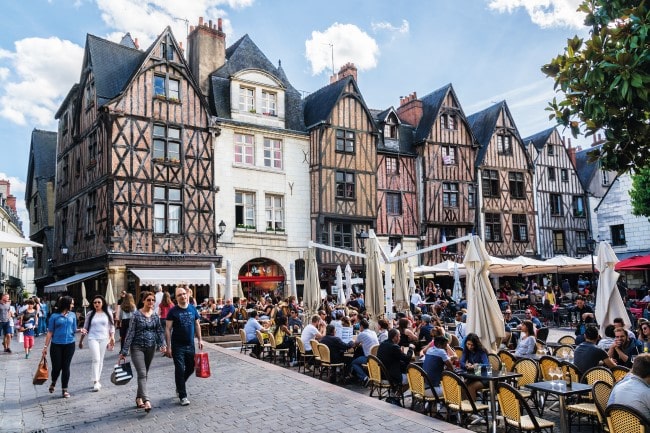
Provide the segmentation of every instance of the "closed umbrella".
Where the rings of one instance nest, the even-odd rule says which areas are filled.
[[[210,264],[209,279],[209,297],[213,299],[217,299],[218,297],[217,280],[216,275],[216,271],[215,267],[213,263]]]
[[[396,267],[394,284],[395,296],[394,300],[396,309],[397,312],[409,310],[409,283],[406,271],[405,260],[398,260],[396,263]]]
[[[348,263],[345,268],[346,289],[345,293],[346,303],[346,305],[349,300],[352,293],[352,270],[350,264]]]
[[[414,278],[414,272],[413,268],[409,262],[409,295],[412,295],[415,291],[416,286]]]
[[[368,316],[374,323],[378,320],[384,309],[384,296],[382,286],[382,275],[380,266],[379,251],[380,246],[374,232],[370,232],[367,244],[366,274],[365,289],[365,304]]]
[[[290,296],[295,296],[297,299],[297,287],[296,278],[295,263],[291,262],[289,266],[290,272],[290,279],[291,277],[290,286]]]
[[[462,288],[460,280],[460,274],[458,268],[458,264],[456,263],[454,267],[454,283],[452,293],[452,299],[457,303],[461,302],[462,296]]]
[[[116,298],[113,288],[111,280],[109,276],[108,280],[105,299],[106,299],[107,306],[112,307],[114,311],[115,310]]]
[[[226,261],[226,276],[225,289],[224,298],[227,299],[231,299],[231,301],[233,297],[232,284],[232,262],[229,258]]]
[[[237,282],[236,291],[235,295],[240,299],[244,298],[244,295],[242,285],[240,280],[238,278]]]
[[[87,299],[86,288],[84,282],[82,282],[81,285],[82,305],[84,309],[84,317],[86,316],[87,312],[87,307],[90,305],[88,300]]]
[[[597,321],[600,325],[600,332],[604,336],[604,330],[606,326],[613,323],[614,318],[623,318],[626,328],[630,328],[631,324],[627,312],[616,283],[620,274],[614,270],[619,261],[609,243],[603,241],[599,243],[598,254],[598,268],[600,272],[598,282],[598,288],[596,295],[595,316]]]
[[[320,293],[320,283],[316,258],[316,254],[314,248],[309,248],[305,254],[305,283],[303,300],[306,320],[310,324],[311,316],[317,313],[320,303],[321,298]]]
[[[343,273],[340,265],[338,265],[336,269],[336,273],[335,274],[336,278],[337,294],[337,303],[340,305],[345,305],[345,298],[343,286]]]
[[[467,322],[466,327],[467,333],[476,333],[487,352],[496,353],[499,343],[505,336],[504,320],[495,295],[489,280],[489,271],[490,263],[489,256],[483,243],[478,236],[472,236],[466,248],[464,263],[467,269],[466,288],[466,298],[468,302]]]

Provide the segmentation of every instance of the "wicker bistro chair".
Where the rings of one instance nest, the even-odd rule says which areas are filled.
[[[573,357],[574,351],[574,350],[573,346],[563,344],[555,348],[553,353],[555,357],[560,358],[562,358]]]
[[[617,383],[621,380],[629,373],[630,369],[626,367],[622,366],[616,366],[611,369],[614,379],[615,383]]]
[[[266,341],[265,335],[259,330],[258,331],[257,329],[256,334],[258,341],[261,346],[260,359],[263,359],[265,355],[272,358],[272,352],[271,345],[270,343]],[[272,335],[270,333],[266,335],[268,336]]]
[[[512,368],[513,368],[516,361],[516,357],[510,352],[506,350],[499,350],[497,354],[499,357],[502,363],[505,364],[507,371],[512,372]]]
[[[244,330],[245,329],[239,329],[239,332],[241,343],[240,353],[242,353],[246,354],[247,352],[255,347],[255,344],[249,343],[247,341],[246,334]]]
[[[469,392],[465,383],[459,376],[452,372],[443,370],[441,382],[445,405],[447,408],[447,419],[449,422],[449,417],[452,412],[456,412],[458,419],[458,424],[467,428],[467,421],[463,422],[463,414],[471,414],[482,415],[486,421],[487,429],[487,433],[489,433],[491,424],[488,420],[489,405],[476,403],[469,397]]]
[[[402,384],[392,384],[388,378],[389,376],[383,363],[374,355],[369,355],[367,363],[368,367],[370,391],[369,396],[372,397],[375,390],[377,390],[379,400],[390,397],[393,392],[397,398],[401,400],[401,405],[404,406],[404,395],[402,391]]]
[[[426,412],[427,404],[429,405],[428,414],[429,416],[433,416],[434,408],[437,413],[440,405],[441,401],[427,373],[420,367],[415,364],[409,364],[407,368],[407,377],[411,394],[411,410],[414,409],[416,402],[421,401],[423,408],[423,412]]]
[[[563,364],[555,358],[547,355],[540,357],[538,362],[540,379],[546,381],[553,380],[549,373],[550,369],[555,368],[560,368]],[[542,416],[544,412],[546,403],[549,402],[556,402],[553,404],[558,404],[558,397],[552,394],[544,393],[539,397],[539,404],[537,407],[539,415]]]
[[[598,423],[601,428],[601,431],[608,432],[608,427],[606,418],[605,413],[608,401],[612,391],[613,387],[607,383],[603,381],[596,381],[593,385],[591,394],[597,411]]]
[[[548,336],[550,331],[548,327],[542,327],[537,330],[536,338],[539,340],[540,340],[545,343],[546,343]]]
[[[461,347],[455,347],[453,348],[455,352],[455,353],[459,360],[461,359],[463,352],[463,348]]]
[[[269,341],[270,347],[269,351],[272,358],[273,363],[276,363],[279,354],[285,362],[288,366],[290,357],[289,354],[289,348],[278,348],[276,342],[274,335],[271,333],[269,333]],[[288,336],[285,338],[289,338]]]
[[[318,344],[319,346],[319,342],[315,339],[311,339],[310,343],[312,350],[314,362],[314,366],[312,374],[313,377],[315,377],[316,371],[318,369],[320,374],[321,365],[321,361]]]
[[[298,366],[298,372],[300,372],[300,368],[302,364],[303,369],[303,373],[307,371],[307,366],[308,360],[315,356],[312,354],[307,354],[304,344],[301,338],[296,338],[296,343],[298,350],[299,361]]]
[[[318,350],[321,362],[321,366],[319,375],[319,379],[322,379],[323,372],[327,370],[330,376],[334,375],[336,377],[337,368],[341,368],[341,372],[343,370],[345,363],[331,363],[330,350],[327,345],[319,343],[318,346]]]
[[[506,433],[512,429],[514,429],[520,432],[529,431],[541,432],[543,430],[549,429],[551,433],[553,432],[554,422],[535,417],[532,411],[519,391],[505,383],[497,383],[497,396],[499,403],[500,410],[505,422],[505,429]]]
[[[536,393],[523,388],[527,385],[538,381],[539,373],[539,367],[537,362],[531,359],[523,358],[516,362],[512,370],[523,375],[517,379],[517,389],[524,400],[532,401],[539,414],[540,410],[537,399]]]
[[[574,337],[570,335],[566,335],[566,336],[561,337],[558,341],[559,344],[564,345],[575,345],[576,343],[575,337]]]
[[[492,367],[493,372],[494,371],[500,371],[502,366],[502,364],[501,360],[498,355],[491,353],[489,354],[488,355],[488,360]]]
[[[648,419],[647,414],[642,414],[633,408],[618,404],[613,404],[608,406],[605,412],[610,433],[644,433],[648,432],[648,425],[650,425],[650,420]]]
[[[600,380],[604,381],[613,386],[614,384],[614,377],[612,373],[607,367],[597,366],[590,369],[583,373],[580,379],[580,382],[592,385],[597,381]]]

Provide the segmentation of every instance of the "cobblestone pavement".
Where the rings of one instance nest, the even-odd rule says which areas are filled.
[[[0,433],[31,432],[67,432],[71,431],[124,433],[131,432],[250,432],[286,432],[299,430],[313,432],[373,432],[386,431],[462,433],[468,430],[368,397],[368,391],[356,386],[358,392],[327,383],[290,369],[281,367],[240,354],[238,350],[224,349],[211,344],[204,344],[210,357],[212,377],[208,379],[191,378],[187,384],[191,406],[181,407],[174,394],[173,361],[156,354],[150,370],[149,393],[152,397],[153,410],[148,414],[134,407],[136,379],[124,386],[114,386],[109,379],[111,369],[117,358],[117,351],[107,353],[101,382],[104,387],[98,392],[91,392],[90,371],[91,355],[88,349],[76,350],[73,360],[69,391],[73,397],[63,400],[59,385],[53,395],[48,393],[49,383],[37,386],[31,384],[43,343],[43,337],[36,337],[35,351],[29,359],[25,359],[21,345],[16,340],[12,344],[13,354],[0,353]]]

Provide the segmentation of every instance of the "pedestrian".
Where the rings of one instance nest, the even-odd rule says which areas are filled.
[[[23,333],[23,337],[24,341],[23,344],[25,352],[25,358],[28,359],[32,348],[33,349],[35,332],[38,326],[39,319],[37,310],[34,308],[35,304],[34,300],[28,299],[26,302],[27,308],[20,317],[20,329]]]
[[[109,309],[103,296],[99,295],[95,295],[92,301],[92,305],[94,309],[86,318],[79,343],[79,349],[83,349],[83,342],[86,335],[88,336],[88,345],[91,351],[92,357],[91,379],[93,382],[93,391],[97,393],[101,388],[100,380],[105,353],[107,348],[112,351],[115,344],[114,336],[115,328],[113,321],[113,313]]]
[[[133,296],[131,293],[126,293],[122,300],[121,304],[117,306],[118,312],[117,316],[119,325],[120,341],[121,346],[120,350],[124,349],[124,342],[129,328],[130,322],[134,312],[137,310]]]
[[[10,349],[11,342],[13,335],[13,317],[12,308],[10,302],[9,294],[3,293],[1,298],[0,305],[0,332],[3,336],[3,342],[4,352],[11,353],[11,347]]]
[[[183,287],[177,287],[175,293],[177,305],[170,310],[167,316],[166,327],[167,356],[172,357],[174,362],[175,372],[175,380],[176,390],[182,406],[186,406],[191,403],[187,397],[186,382],[194,372],[194,358],[195,352],[194,341],[195,335],[198,340],[199,349],[203,350],[203,345],[200,326],[200,315],[194,306],[189,303],[188,291]]]
[[[56,307],[56,311],[50,317],[48,322],[47,333],[43,350],[43,356],[47,353],[48,347],[51,343],[50,354],[52,368],[51,375],[51,384],[49,388],[50,393],[55,392],[55,386],[59,376],[61,374],[62,397],[67,399],[71,396],[68,391],[68,387],[70,376],[70,366],[75,350],[75,334],[77,331],[77,317],[73,310],[74,306],[74,301],[72,297],[68,296],[61,296],[57,302]]]
[[[148,291],[142,291],[141,296],[142,307],[134,312],[130,320],[127,334],[118,359],[122,362],[130,351],[133,364],[136,370],[138,384],[135,402],[137,408],[141,408],[148,412],[153,409],[147,392],[148,371],[157,347],[159,347],[161,352],[165,353],[167,349],[164,338],[164,332],[159,319],[153,308],[155,301],[155,295]]]
[[[166,321],[167,315],[169,311],[174,305],[173,301],[171,299],[170,293],[166,291],[163,293],[163,297],[157,311],[161,322],[161,326],[165,329],[166,325]]]

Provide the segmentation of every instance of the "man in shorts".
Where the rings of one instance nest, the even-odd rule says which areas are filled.
[[[13,314],[8,293],[3,293],[0,303],[0,334],[3,335],[3,342],[4,352],[11,353],[11,340],[13,336]]]

